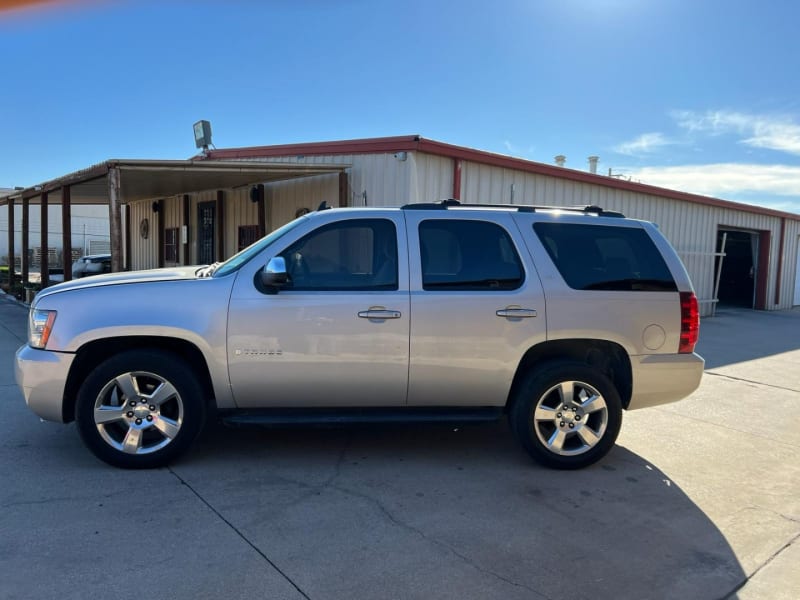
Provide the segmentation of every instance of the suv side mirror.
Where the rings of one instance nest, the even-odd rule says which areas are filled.
[[[260,281],[263,286],[267,288],[281,287],[287,284],[289,279],[286,267],[286,263],[283,257],[278,256],[270,259],[268,263],[260,273]]]

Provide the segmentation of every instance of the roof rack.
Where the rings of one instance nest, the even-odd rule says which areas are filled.
[[[536,212],[539,210],[549,210],[575,212],[607,217],[624,218],[624,214],[614,211],[609,211],[595,205],[577,206],[558,206],[536,205],[461,203],[459,200],[452,199],[448,199],[437,202],[425,203],[411,203],[400,207],[404,210],[446,210],[452,208],[474,208],[497,209],[512,209],[518,212]]]

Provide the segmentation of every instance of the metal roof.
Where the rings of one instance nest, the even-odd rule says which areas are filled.
[[[37,204],[42,193],[48,192],[48,201],[58,203],[61,187],[70,186],[71,204],[104,204],[108,202],[108,187],[107,176],[110,169],[115,168],[120,171],[121,203],[128,203],[141,200],[155,199],[208,190],[233,188],[258,183],[265,183],[322,174],[339,173],[351,165],[303,164],[289,164],[243,161],[225,161],[201,159],[179,160],[146,160],[112,159],[85,169],[20,190],[13,190],[8,196],[0,197],[0,205],[7,204],[8,200],[28,198],[32,204]]]

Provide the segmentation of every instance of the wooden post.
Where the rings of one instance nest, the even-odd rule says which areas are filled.
[[[349,189],[348,174],[342,170],[339,174],[338,207],[344,207],[348,206],[349,194]]]
[[[121,218],[120,193],[120,173],[118,168],[109,168],[108,173],[109,221],[110,225],[111,265],[111,272],[118,272],[122,270]]]
[[[216,261],[225,261],[225,231],[224,198],[224,192],[218,189],[217,194],[216,208],[217,216],[217,235],[218,245]]]
[[[71,189],[69,185],[62,187],[62,259],[64,275],[63,281],[68,281],[72,279],[71,273],[72,259],[72,246],[71,241],[72,237],[71,230]]]
[[[156,215],[158,220],[157,231],[157,237],[156,241],[157,245],[157,259],[159,268],[165,268],[165,220],[164,215],[165,203],[163,199],[154,202],[154,207],[157,207]]]
[[[14,216],[14,200],[10,198],[8,200],[8,261],[9,265],[8,278],[9,292],[12,293],[15,276],[15,239]]]
[[[22,245],[21,252],[21,278],[23,286],[27,285],[29,282],[29,198],[23,197],[22,202],[22,206],[21,241]]]
[[[132,234],[131,211],[129,203],[124,205],[125,225],[125,259],[124,263],[126,272],[132,270]]]
[[[48,192],[43,192],[40,197],[41,208],[40,263],[40,278],[42,290],[49,285],[49,259],[48,236],[49,231],[48,216]]]
[[[185,228],[186,236],[185,241],[183,244],[183,265],[188,265],[192,264],[190,254],[190,246],[189,242],[190,236],[190,196],[186,193],[183,197],[183,227]],[[183,231],[181,231],[181,235],[183,235]]]
[[[265,186],[262,184],[258,184],[257,189],[257,202],[258,218],[259,238],[266,236],[266,213],[265,190]]]

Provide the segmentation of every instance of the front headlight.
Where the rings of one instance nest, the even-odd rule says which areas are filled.
[[[56,316],[56,311],[49,310],[31,309],[29,317],[29,345],[34,348],[40,349],[44,349],[48,341]]]

